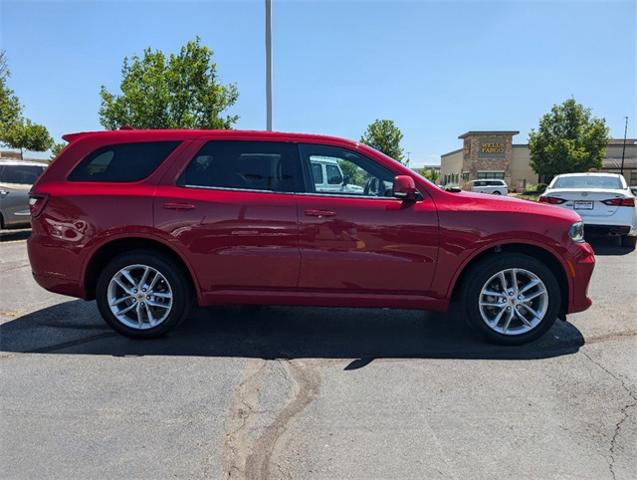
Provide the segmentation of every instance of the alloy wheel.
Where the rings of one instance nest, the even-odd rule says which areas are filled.
[[[108,284],[107,293],[107,299],[110,310],[120,323],[130,328],[138,330],[145,330],[156,327],[167,319],[173,306],[173,291],[165,276],[156,269],[146,265],[136,264],[127,266],[115,273]]]
[[[549,303],[548,291],[543,281],[536,275],[528,270],[516,268],[510,268],[498,272],[486,281],[481,290],[479,298],[479,308],[482,319],[490,329],[500,334],[509,336],[524,334],[534,329],[541,323],[547,312]]]

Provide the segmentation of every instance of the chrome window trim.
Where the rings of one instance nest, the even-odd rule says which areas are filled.
[[[353,194],[352,195],[344,194],[325,193],[319,192],[300,192],[296,195],[304,195],[306,196],[311,195],[333,197],[353,199],[361,199],[384,200],[393,200],[403,202],[404,199],[393,196],[382,197],[376,196],[357,195]],[[424,199],[423,195],[418,190],[418,192],[423,198],[419,198],[415,201],[418,202],[423,201]]]
[[[227,187],[205,186],[185,184],[186,185],[177,185],[178,187],[185,188],[203,189],[210,190],[228,191],[247,192],[267,193],[274,194],[280,194],[295,195],[299,192],[279,191],[272,190],[254,189],[250,189]]]
[[[307,192],[295,192],[279,191],[255,189],[246,189],[226,187],[202,186],[185,184],[187,185],[177,185],[181,188],[187,188],[211,190],[226,191],[249,192],[292,195],[300,195],[309,196],[313,195],[322,196],[342,198],[355,199],[389,200],[401,201],[402,203],[403,199],[391,196],[387,197],[370,196],[360,195],[335,194],[329,193]],[[420,198],[415,201],[419,202],[424,200],[424,198]]]

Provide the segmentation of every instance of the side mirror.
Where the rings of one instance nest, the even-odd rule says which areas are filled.
[[[343,177],[342,186],[345,186],[349,184],[350,182],[350,177],[346,175]]]
[[[416,188],[415,183],[412,177],[407,175],[397,175],[394,179],[393,193],[395,197],[400,199],[414,201],[417,197],[417,192]]]

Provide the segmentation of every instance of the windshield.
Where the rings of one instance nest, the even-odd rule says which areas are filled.
[[[622,189],[623,186],[618,176],[602,176],[580,175],[575,176],[561,177],[557,178],[551,188],[587,188],[610,189]]]

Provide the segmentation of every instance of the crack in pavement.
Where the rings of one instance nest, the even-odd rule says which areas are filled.
[[[264,480],[270,478],[271,468],[274,464],[280,474],[289,477],[273,459],[274,452],[279,440],[286,432],[292,419],[299,415],[318,395],[320,386],[320,374],[303,362],[288,360],[278,361],[274,364],[265,360],[257,366],[248,367],[243,381],[237,388],[233,404],[240,405],[230,417],[231,431],[226,434],[225,449],[225,470],[227,479],[237,479]],[[256,440],[249,437],[251,416],[274,412],[257,410],[258,397],[265,375],[265,370],[268,365],[278,365],[277,370],[297,388],[295,395],[276,416],[273,422],[264,428]]]
[[[257,364],[249,364],[244,374],[244,378],[236,389],[231,405],[240,405],[236,408],[231,407],[232,414],[229,420],[231,427],[230,431],[225,435],[224,448],[224,458],[226,479],[245,478],[245,467],[242,463],[241,452],[247,450],[249,444],[249,440],[246,429],[249,417],[255,413],[258,401],[258,396],[262,383],[267,362],[263,360]],[[204,469],[204,478],[209,478],[208,469]]]
[[[296,382],[298,389],[296,395],[279,414],[271,425],[266,428],[264,432],[257,440],[253,446],[253,452],[248,456],[246,464],[246,476],[250,479],[265,480],[269,478],[273,454],[279,440],[285,433],[292,419],[302,412],[319,394],[320,386],[320,376],[318,372],[300,361],[286,360],[284,364],[292,378]],[[284,473],[279,465],[279,472]]]
[[[588,360],[614,379],[620,383],[622,387],[633,402],[626,403],[620,410],[622,417],[615,425],[615,429],[609,447],[609,470],[613,480],[616,480],[615,463],[615,451],[617,443],[622,426],[630,416],[629,410],[635,408],[637,405],[637,396],[621,377],[614,373],[597,361],[593,359],[590,355],[583,351],[582,353]]]

